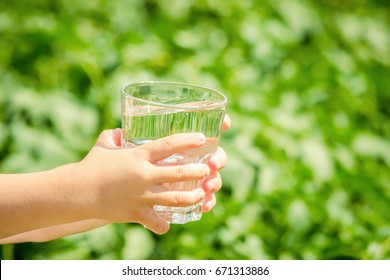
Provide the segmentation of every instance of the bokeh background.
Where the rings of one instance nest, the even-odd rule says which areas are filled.
[[[222,172],[224,187],[217,195],[218,205],[198,222],[173,226],[169,234],[158,236],[135,224],[119,224],[45,243],[29,243],[0,246],[0,259],[390,259],[390,8],[387,0],[340,1],[336,0],[301,1],[293,0],[256,1],[252,0],[161,0],[91,1],[41,0],[0,1],[0,172],[20,173],[47,169],[83,158],[93,144],[100,130],[120,126],[120,87],[125,83],[146,80],[180,81],[215,88],[225,93],[229,99],[228,112],[234,122],[232,128],[224,133],[221,143],[229,155],[230,163]]]

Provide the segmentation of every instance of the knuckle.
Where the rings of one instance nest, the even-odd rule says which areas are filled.
[[[177,173],[178,179],[182,180],[186,178],[187,174],[186,176],[186,171],[184,166],[178,166],[177,169]]]
[[[204,178],[208,177],[210,175],[210,171],[209,167],[205,164],[203,164],[203,166],[201,176]]]
[[[139,179],[143,181],[144,182],[148,182],[152,181],[151,172],[148,171],[148,168],[140,168],[139,172],[138,170],[138,175]]]
[[[173,150],[175,149],[175,140],[174,142],[173,137],[168,137],[166,138],[165,139],[165,144],[168,149]]]
[[[178,193],[174,194],[172,198],[172,202],[173,204],[178,206],[182,204],[184,199],[182,194]]]

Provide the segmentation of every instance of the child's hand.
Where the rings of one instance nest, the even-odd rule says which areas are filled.
[[[208,166],[204,164],[197,164],[175,165],[170,166],[155,164],[160,160],[164,159],[174,154],[180,154],[189,149],[198,148],[204,144],[206,139],[202,134],[178,134],[157,140],[141,146],[122,149],[121,129],[102,131],[95,145],[87,156],[80,164],[81,168],[78,173],[82,179],[82,184],[88,184],[94,189],[88,194],[95,208],[93,218],[101,219],[116,222],[135,222],[140,223],[151,230],[159,234],[166,233],[169,229],[169,224],[154,211],[154,205],[177,206],[188,206],[203,200],[203,211],[208,212],[215,206],[216,202],[215,194],[223,185],[218,171],[227,164],[227,156],[223,149],[219,147],[215,155],[210,159]],[[189,191],[176,190],[163,184],[181,181],[190,181],[203,179],[209,177],[203,183],[202,188]],[[223,130],[229,129],[231,123],[230,118],[226,115],[223,125]]]
[[[88,200],[89,205],[92,206],[91,218],[95,218],[115,222],[135,222],[140,223],[154,232],[161,234],[166,233],[169,229],[169,224],[154,211],[153,205],[163,205],[176,207],[187,206],[200,202],[205,196],[205,191],[201,188],[189,191],[183,191],[165,187],[163,183],[168,183],[182,181],[202,180],[210,174],[210,169],[206,164],[164,165],[159,165],[155,163],[174,154],[179,154],[194,148],[198,148],[204,144],[206,139],[203,135],[198,133],[190,134],[178,134],[156,140],[138,147],[122,148],[121,141],[121,129],[103,131],[96,143],[84,160],[74,170],[80,189],[84,191],[83,198]],[[82,186],[90,186],[86,188]]]

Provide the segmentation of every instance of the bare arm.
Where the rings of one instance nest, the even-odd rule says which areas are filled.
[[[74,164],[70,164],[52,170],[34,173],[24,174],[0,174],[0,239],[9,236],[39,228],[74,222],[88,218],[91,214],[88,209],[87,205],[88,201],[83,198],[83,194],[75,195],[73,172]]]
[[[0,244],[18,243],[27,242],[44,242],[74,234],[98,228],[103,226],[109,224],[109,222],[95,219],[86,220],[60,225],[43,228],[38,229],[22,233],[1,239],[0,240]]]

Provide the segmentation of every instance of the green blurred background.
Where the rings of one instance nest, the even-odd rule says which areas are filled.
[[[212,212],[204,215],[201,221],[182,225],[173,225],[169,233],[162,236],[155,235],[138,225],[119,224],[45,243],[29,243],[0,246],[0,259],[390,259],[390,8],[387,0],[346,1],[336,0],[302,1],[294,0],[257,1],[251,0],[171,0],[149,1],[137,0],[117,1],[15,0],[0,2],[0,172],[27,172],[46,169],[83,158],[93,144],[100,131],[120,126],[120,87],[125,83],[146,80],[178,81],[212,87],[225,93],[229,99],[228,112],[234,122],[232,128],[223,134],[222,144],[229,156],[229,164],[222,172],[224,187],[217,195],[218,203]]]

